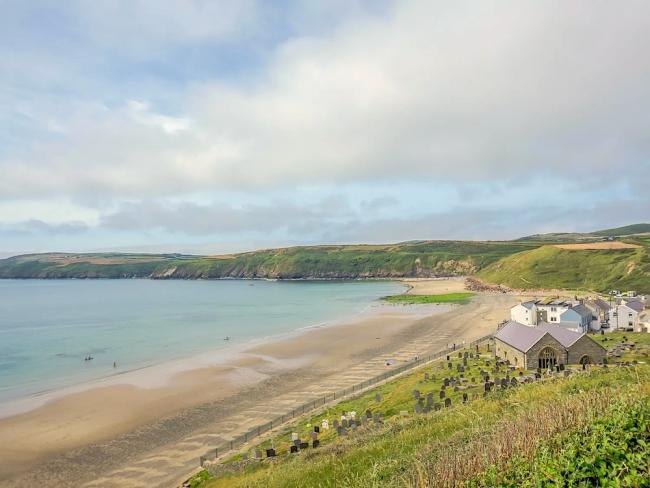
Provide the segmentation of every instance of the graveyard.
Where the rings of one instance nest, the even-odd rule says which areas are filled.
[[[504,363],[496,363],[488,345],[454,352],[443,358],[356,396],[299,418],[252,443],[238,453],[206,466],[187,486],[209,488],[240,486],[447,486],[470,481],[477,486],[496,486],[509,476],[523,476],[516,463],[536,461],[538,453],[530,444],[531,437],[544,442],[559,435],[569,435],[579,427],[607,419],[610,412],[629,412],[640,409],[647,414],[650,385],[650,340],[641,334],[620,334],[597,337],[610,351],[607,365],[559,368],[551,373],[518,370]]]

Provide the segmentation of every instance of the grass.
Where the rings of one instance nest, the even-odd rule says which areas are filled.
[[[636,249],[604,250],[566,250],[550,245],[509,256],[489,265],[478,272],[477,276],[486,281],[505,285],[514,288],[551,288],[593,290],[603,292],[613,289],[634,290],[641,292],[650,292],[650,243],[642,239],[635,239],[628,242],[642,246]]]
[[[549,449],[559,461],[555,469],[560,473],[577,472],[583,468],[569,465],[570,457],[558,457],[565,442],[553,444],[558,439],[574,439],[575,435],[591,435],[589,429],[602,423],[617,422],[617,412],[637,408],[650,392],[650,366],[595,368],[585,374],[575,374],[566,379],[558,378],[491,393],[465,405],[458,400],[462,392],[446,391],[452,397],[453,407],[426,414],[414,415],[412,390],[418,388],[424,396],[429,390],[438,393],[443,377],[450,374],[444,361],[391,381],[356,398],[347,400],[316,415],[304,418],[265,441],[263,445],[274,445],[279,454],[277,460],[252,463],[241,471],[212,478],[199,484],[203,488],[236,487],[367,487],[392,486],[411,487],[468,485],[473,486],[540,486],[535,473],[544,473],[552,456],[543,457],[543,449]],[[362,427],[341,438],[329,430],[320,435],[322,447],[291,456],[286,454],[291,432],[299,432],[302,437],[324,418],[330,419],[353,409],[359,414],[369,407],[386,414],[384,426]],[[625,336],[637,344],[634,359],[643,360],[647,352],[645,335],[629,333]],[[486,357],[486,350],[476,365],[472,360],[464,376],[476,375]],[[539,470],[527,476],[517,467],[529,462],[539,463]],[[620,448],[633,459],[639,449],[639,444],[628,452],[625,447]],[[591,459],[588,450],[574,459]],[[636,469],[647,482],[647,466],[644,474],[637,465]],[[631,477],[628,483],[620,486],[638,486]],[[377,404],[373,396],[378,392],[383,396]],[[425,371],[436,378],[424,381]],[[580,446],[580,441],[566,441],[569,445]],[[612,336],[611,345],[623,337]],[[401,409],[410,411],[406,417],[400,415]]]
[[[400,304],[467,304],[475,294],[470,292],[460,292],[458,293],[454,293],[431,295],[420,295],[402,294],[383,297],[383,300],[389,303]]]

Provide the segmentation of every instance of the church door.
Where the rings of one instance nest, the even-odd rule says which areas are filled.
[[[538,359],[538,364],[539,368],[544,369],[552,369],[556,367],[557,361],[557,356],[555,350],[549,347],[547,347],[541,350]]]

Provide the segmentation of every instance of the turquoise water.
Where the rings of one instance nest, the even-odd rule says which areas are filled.
[[[0,280],[0,402],[55,388],[72,385],[114,374],[113,362],[117,361],[120,372],[220,348],[228,349],[245,342],[343,318],[361,312],[382,296],[401,292],[404,288],[395,282],[321,282],[207,281],[97,280]],[[87,355],[92,355],[93,361],[83,361]],[[226,336],[233,338],[228,343],[222,339]]]

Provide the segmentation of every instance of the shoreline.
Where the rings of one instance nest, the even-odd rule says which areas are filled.
[[[304,396],[348,380],[353,371],[365,378],[385,369],[385,358],[396,358],[398,364],[430,349],[441,348],[453,341],[475,338],[493,330],[514,297],[510,296],[496,297],[479,296],[470,306],[397,306],[378,303],[352,319],[342,319],[326,325],[303,328],[252,344],[243,345],[220,360],[194,356],[181,361],[182,365],[166,365],[168,375],[156,378],[156,368],[151,367],[129,374],[142,377],[143,385],[128,384],[127,374],[110,376],[109,382],[56,398],[32,410],[0,420],[0,478],[12,479],[5,486],[66,486],[66,480],[87,477],[87,481],[109,475],[112,468],[132,463],[146,452],[172,450],[183,443],[182,436],[196,438],[198,432],[206,432],[210,435],[229,436],[229,429],[243,428],[252,418],[272,414],[274,404],[284,405],[291,400],[302,404]],[[402,283],[413,286],[409,292],[431,295],[431,287],[449,286],[464,287],[461,280],[423,280],[416,283]],[[188,456],[188,463],[194,463],[212,443],[203,441],[191,454],[184,451],[173,456]],[[122,446],[119,451],[97,457],[97,453],[110,448],[115,442]],[[91,486],[129,486],[124,479],[117,482]],[[245,408],[253,408],[252,417],[237,418]],[[171,476],[180,476],[176,467]]]

